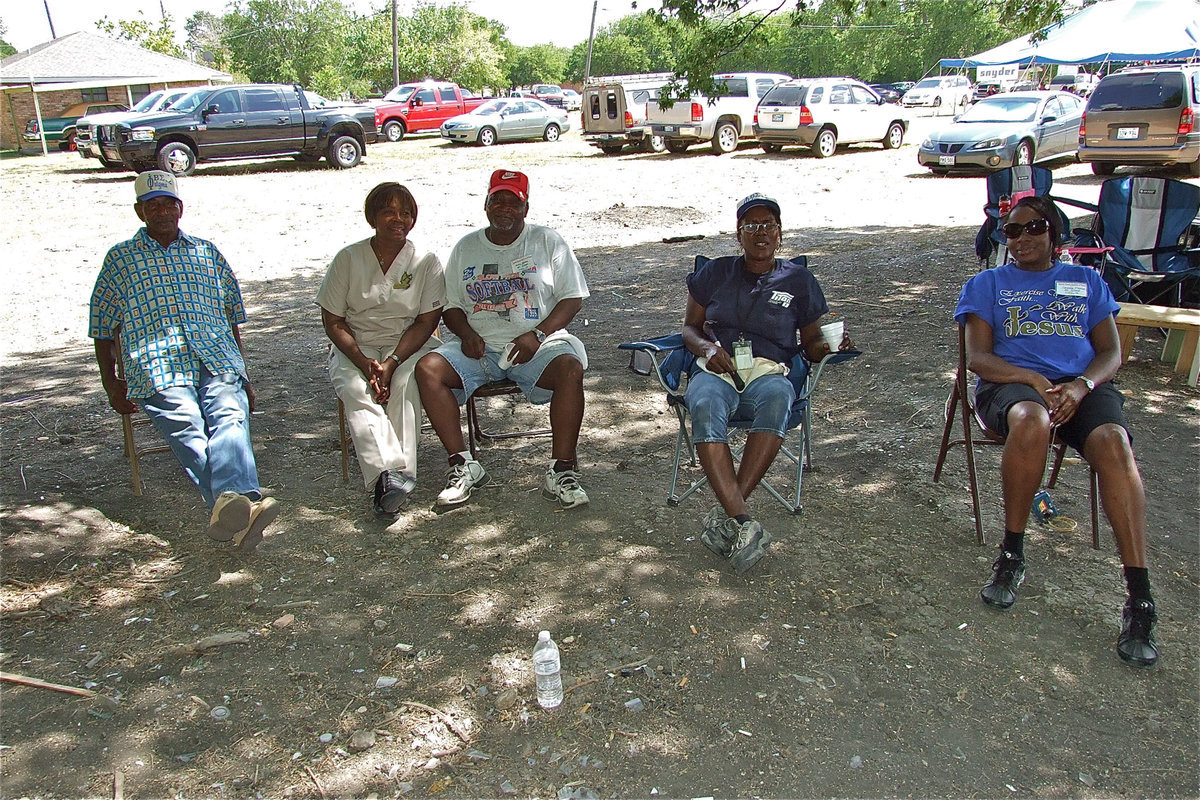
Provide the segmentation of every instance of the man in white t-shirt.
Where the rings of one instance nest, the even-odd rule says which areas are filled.
[[[583,374],[588,362],[582,342],[565,331],[589,293],[581,267],[569,245],[553,229],[527,224],[529,181],[524,173],[501,169],[492,174],[484,207],[490,226],[463,237],[452,250],[445,272],[447,301],[441,321],[455,337],[417,361],[416,376],[425,413],[450,457],[447,486],[437,497],[438,506],[455,506],[468,500],[474,487],[485,485],[489,477],[481,464],[472,458],[464,440],[458,408],[482,385],[507,378],[515,382],[534,405],[549,402],[553,460],[544,477],[543,495],[569,509],[589,502],[579,480],[576,451],[584,410]]]

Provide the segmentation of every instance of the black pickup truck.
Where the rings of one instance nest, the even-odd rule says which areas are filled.
[[[101,145],[104,156],[139,172],[157,168],[179,175],[190,175],[199,161],[264,158],[289,155],[303,162],[317,162],[323,155],[332,168],[349,169],[359,164],[367,143],[377,142],[374,108],[364,106],[313,108],[301,87],[292,85],[255,84],[203,87],[180,99],[169,109],[115,125],[114,140]]]

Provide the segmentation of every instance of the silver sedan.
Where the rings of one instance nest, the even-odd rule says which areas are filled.
[[[485,103],[470,113],[453,117],[443,123],[440,129],[440,136],[455,143],[477,143],[484,146],[491,145],[498,141],[505,141],[542,138],[547,141],[556,141],[561,133],[569,129],[569,118],[565,110],[552,107],[538,100],[527,98],[501,98]]]
[[[941,175],[955,168],[995,170],[1019,164],[1028,164],[1076,152],[1084,102],[1073,93],[1052,91],[1024,91],[990,96],[976,103],[948,127],[934,132],[920,145],[918,163]]]

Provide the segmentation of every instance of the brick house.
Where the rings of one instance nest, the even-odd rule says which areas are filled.
[[[149,93],[162,89],[227,82],[233,80],[229,74],[141,48],[131,43],[85,32],[75,32],[0,60],[0,149],[41,152],[41,142],[24,142],[22,134],[29,119],[55,117],[71,105],[82,102],[113,102],[131,106]]]

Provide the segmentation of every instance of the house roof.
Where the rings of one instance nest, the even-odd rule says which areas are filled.
[[[0,63],[0,82],[6,85],[37,83],[86,83],[94,85],[123,85],[157,82],[228,82],[233,79],[229,74],[183,60],[145,49],[131,43],[81,31],[65,35],[3,59]]]

